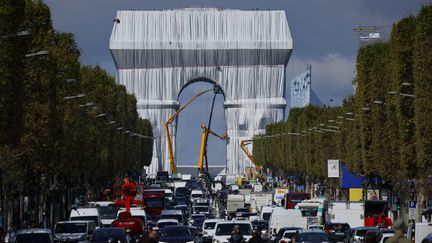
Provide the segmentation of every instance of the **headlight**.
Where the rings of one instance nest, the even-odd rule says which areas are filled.
[[[194,241],[188,241],[185,243],[194,243]]]
[[[215,239],[213,239],[213,243],[221,243],[219,240]]]

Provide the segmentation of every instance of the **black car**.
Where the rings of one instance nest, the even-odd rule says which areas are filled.
[[[127,243],[125,231],[123,228],[115,228],[109,227],[107,228],[100,228],[96,230],[95,230],[92,243],[99,243],[114,242],[112,241],[118,242]]]
[[[197,228],[200,229],[202,228],[203,222],[207,219],[205,218],[197,218],[193,220],[192,225],[192,226]]]
[[[196,228],[191,227],[187,226],[166,226],[161,230],[159,238],[159,242],[168,242],[166,243],[173,242],[179,243],[194,242],[199,242],[199,241]]]
[[[349,224],[345,223],[326,223],[324,226],[324,231],[332,238],[333,242],[345,242],[347,238],[347,233],[349,232],[350,228]]]

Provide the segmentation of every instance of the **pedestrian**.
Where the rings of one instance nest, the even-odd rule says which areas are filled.
[[[252,238],[247,242],[250,243],[263,243],[265,242],[261,237],[260,231],[258,230],[254,230],[253,233]]]
[[[239,225],[235,225],[233,229],[233,232],[230,238],[229,237],[229,242],[232,243],[241,243],[245,242],[245,239],[242,234],[240,230],[240,226]]]
[[[148,232],[147,236],[142,239],[141,243],[157,243],[158,241],[158,233],[157,229],[154,228],[152,229]]]
[[[16,234],[16,230],[17,232],[16,226],[12,226],[8,231],[5,237],[4,241],[7,243],[11,243],[15,242]]]
[[[364,238],[363,243],[378,243],[379,241],[376,233],[370,232],[368,232]]]
[[[407,229],[407,226],[402,218],[398,218],[394,223],[393,227],[395,231],[395,232],[394,236],[393,236],[386,241],[386,243],[410,243],[410,241],[404,236]]]
[[[126,239],[127,243],[132,243],[133,241],[132,231],[131,229],[127,229],[126,232]]]

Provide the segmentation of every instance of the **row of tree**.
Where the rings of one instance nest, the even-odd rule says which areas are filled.
[[[432,103],[432,6],[423,6],[417,16],[409,16],[394,24],[389,41],[361,47],[358,52],[356,68],[357,72],[354,82],[355,94],[345,100],[341,107],[308,107],[290,110],[288,121],[268,126],[265,136],[257,137],[253,151],[255,159],[260,163],[279,170],[283,173],[303,175],[313,180],[324,181],[327,175],[327,159],[342,159],[353,171],[371,178],[380,178],[400,196],[406,198],[410,196],[409,181],[415,181],[418,194],[427,195],[432,173]]]
[[[24,223],[24,221],[43,221],[47,224],[66,218],[68,211],[76,196],[108,186],[118,177],[127,174],[140,174],[144,165],[149,165],[152,154],[152,133],[151,124],[146,120],[140,119],[136,107],[136,100],[134,96],[127,94],[124,86],[117,85],[112,77],[100,67],[81,66],[79,60],[80,53],[72,34],[56,32],[53,28],[49,8],[40,0],[4,0],[0,7],[0,160],[2,211],[6,213],[7,223]]]

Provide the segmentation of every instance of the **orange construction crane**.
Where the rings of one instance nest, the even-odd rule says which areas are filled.
[[[169,151],[171,170],[172,174],[176,174],[176,166],[175,162],[174,153],[171,140],[169,128],[170,124],[177,118],[181,111],[182,111],[188,106],[197,98],[208,92],[216,90],[213,88],[211,89],[205,90],[198,93],[189,100],[185,105],[181,107],[166,121],[165,126],[167,140],[168,146],[168,153]]]
[[[201,127],[203,130],[202,135],[202,139],[200,149],[200,151],[198,163],[198,170],[201,170],[202,172],[204,165],[204,159],[207,147],[207,139],[209,134],[211,134],[221,139],[222,140],[228,140],[228,138],[226,134],[225,134],[222,136],[219,135],[206,127],[207,126],[201,125]]]
[[[261,171],[263,167],[256,163],[251,153],[247,150],[246,146],[253,143],[255,141],[253,140],[242,140],[240,143],[240,147],[244,152],[246,155],[251,161],[254,165],[256,169]]]

